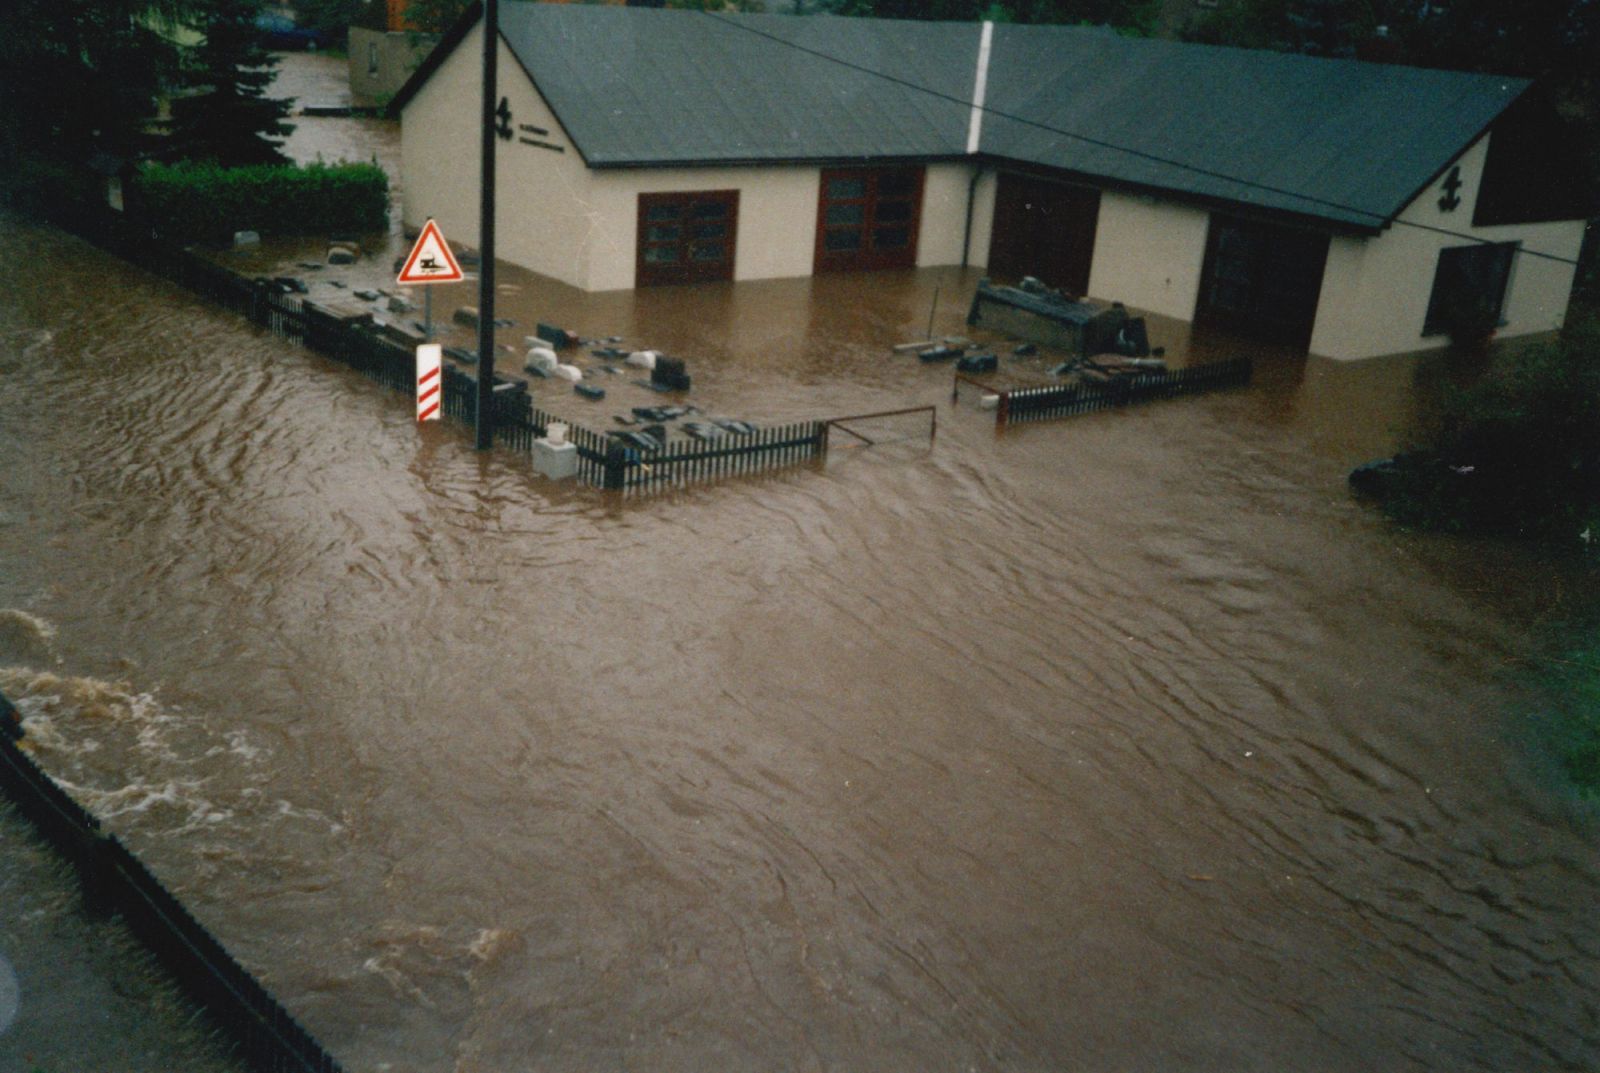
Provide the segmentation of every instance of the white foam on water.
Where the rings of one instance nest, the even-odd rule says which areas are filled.
[[[0,609],[0,636],[4,636],[7,631],[47,645],[57,637],[57,628],[47,620],[30,612],[13,608]]]
[[[248,744],[246,731],[242,729],[237,729],[226,733],[224,737],[228,744],[227,751],[247,761],[256,761],[262,754],[261,748]]]
[[[126,683],[114,683],[91,677],[65,675],[23,666],[0,667],[0,690],[12,699],[22,716],[25,747],[75,757],[102,750],[107,744],[103,737],[83,734],[85,726],[101,728],[108,734],[132,732],[132,743],[139,752],[170,760],[176,760],[168,740],[169,730],[180,720],[148,692],[137,692]]]
[[[520,938],[516,932],[507,929],[493,928],[482,928],[467,948],[467,952],[474,958],[481,962],[490,962],[510,946],[515,946]]]

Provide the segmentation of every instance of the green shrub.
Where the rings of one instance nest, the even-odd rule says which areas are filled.
[[[375,164],[267,165],[229,168],[207,163],[149,164],[141,167],[134,189],[135,206],[162,235],[180,241],[224,242],[239,230],[253,230],[265,235],[286,235],[381,231],[387,226],[388,182],[385,172]]]
[[[1431,443],[1398,458],[1382,484],[1385,509],[1399,521],[1419,527],[1554,536],[1569,539],[1587,531],[1586,540],[1600,539],[1600,338],[1600,315],[1576,312],[1558,343],[1530,346],[1515,353],[1503,369],[1473,387],[1453,394],[1446,402],[1442,422]]]
[[[1591,642],[1590,647],[1567,651],[1562,658],[1548,660],[1536,677],[1549,699],[1536,716],[1563,772],[1581,794],[1600,802],[1600,643]],[[1590,625],[1590,637],[1598,632]]]

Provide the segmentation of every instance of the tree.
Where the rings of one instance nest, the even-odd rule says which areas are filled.
[[[293,128],[283,121],[291,102],[265,97],[277,60],[263,49],[255,20],[261,10],[263,0],[207,0],[202,29],[206,39],[196,48],[188,80],[199,92],[173,101],[173,146],[176,154],[188,159],[213,161],[227,166],[288,162],[278,146]]]
[[[1563,136],[1578,145],[1592,175],[1600,173],[1600,5],[1600,0],[1453,0],[1446,4],[1409,0],[1226,0],[1185,37],[1208,43],[1345,56],[1431,67],[1517,76],[1538,81],[1570,127]]]
[[[1225,0],[1187,35],[1192,40],[1243,47],[1269,48],[1326,55],[1350,55],[1371,40],[1379,25],[1396,45],[1396,60],[1415,65],[1516,75],[1560,85],[1590,84],[1600,68],[1600,4],[1593,0],[1456,0],[1444,5],[1416,0]]]
[[[386,29],[386,6],[382,0],[299,0],[295,3],[296,25],[341,43],[345,42],[348,28],[355,26],[378,30]]]
[[[1269,49],[1338,58],[1353,58],[1374,38],[1377,25],[1394,26],[1408,8],[1395,0],[1227,0],[1185,34],[1187,40],[1239,47]]]
[[[1600,5],[1591,0],[1523,0],[1510,4],[1497,0],[1453,0],[1449,5],[1419,4],[1411,18],[1403,21],[1402,32],[1412,61],[1426,65],[1534,77],[1555,85],[1591,84],[1600,63]]]
[[[1000,0],[994,6],[1003,8],[1009,20],[1021,23],[1107,25],[1146,34],[1153,28],[1159,5],[1155,0]]]
[[[7,33],[0,35],[0,164],[10,174],[21,157],[45,152],[70,160],[85,161],[92,153],[128,157],[137,153],[146,140],[144,128],[162,91],[178,77],[182,54],[181,29],[200,5],[194,0],[96,0],[92,3],[64,3],[59,0],[12,0]]]
[[[983,20],[1024,23],[1109,25],[1147,34],[1153,24],[1157,6],[1156,0],[827,0],[823,6],[835,14],[887,18],[963,21]]]
[[[413,0],[405,7],[405,20],[417,33],[442,34],[453,25],[470,4],[471,0]]]

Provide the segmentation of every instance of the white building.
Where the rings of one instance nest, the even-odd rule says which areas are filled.
[[[1000,279],[1033,274],[1060,288],[1186,320],[1215,322],[1287,340],[1329,358],[1357,358],[1445,346],[1453,329],[1495,328],[1501,336],[1550,331],[1563,324],[1589,203],[1569,146],[1550,133],[1553,115],[1524,80],[1127,38],[1100,29],[757,15],[510,2],[500,5],[499,257],[589,291],[898,267],[976,264]],[[447,233],[472,245],[478,222],[481,18],[474,8],[400,91],[406,224],[437,218]]]

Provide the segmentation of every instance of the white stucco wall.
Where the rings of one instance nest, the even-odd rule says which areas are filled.
[[[590,170],[504,43],[500,49],[500,92],[508,99],[514,129],[529,125],[550,131],[547,137],[518,130],[518,138],[500,142],[497,151],[497,257],[589,291],[628,289],[635,285],[638,196],[649,193],[726,190],[739,191],[734,278],[741,281],[812,275],[821,169],[815,166],[733,167]],[[481,31],[475,28],[404,108],[402,125],[403,217],[413,229],[433,215],[451,242],[474,247],[478,244],[479,147],[476,120],[480,109]],[[947,163],[927,168],[918,250],[918,265],[959,264],[971,166]],[[522,137],[565,146],[564,154],[522,143]],[[980,256],[987,248],[986,232],[972,247]],[[989,176],[987,215],[992,215],[993,179]]]
[[[1090,296],[1107,301],[1120,301],[1143,310],[1188,321],[1194,316],[1209,225],[1208,211],[1146,196],[1106,191],[1102,194],[1089,285]]]
[[[1574,260],[1585,231],[1583,221],[1473,228],[1472,219],[1490,139],[1486,135],[1459,157],[1461,203],[1452,213],[1440,210],[1441,182],[1436,182],[1401,213],[1395,226],[1372,238],[1336,236],[1331,243],[1310,352],[1336,359],[1354,359],[1444,347],[1450,342],[1446,336],[1423,336],[1422,332],[1441,248],[1469,245],[1469,240],[1403,224],[1421,224],[1496,242],[1519,241],[1523,248]],[[1554,330],[1562,326],[1574,278],[1575,265],[1519,254],[1513,261],[1498,338]]]
[[[591,236],[592,249],[587,288],[593,290],[632,288],[635,276],[638,196],[647,193],[725,190],[739,190],[739,218],[734,273],[735,281],[810,276],[813,269],[821,169],[813,166],[778,166],[774,167],[621,169],[594,173],[591,194],[599,223]],[[916,263],[920,266],[960,263],[968,187],[973,168],[964,164],[937,164],[926,167]]]
[[[739,190],[734,279],[745,280],[806,276],[812,272],[820,172],[817,167],[777,167],[620,169],[593,173],[590,196],[595,221],[590,236],[591,260],[585,288],[592,290],[626,289],[634,287],[637,243],[637,207],[639,194],[723,190]]]
[[[496,257],[582,288],[588,285],[592,239],[599,224],[593,206],[592,177],[573,144],[503,41],[499,49],[498,86],[512,113],[513,139],[499,141],[496,154]],[[481,109],[481,28],[475,28],[404,108],[402,126],[403,215],[406,225],[418,228],[431,214],[450,241],[475,248],[479,242],[479,185],[481,149],[477,119]],[[524,143],[524,138],[564,147],[562,153]],[[520,129],[526,125],[549,131],[542,135]]]
[[[968,194],[974,170],[973,166],[962,163],[930,164],[926,169],[916,263],[919,267],[957,265],[961,263],[962,243],[966,226]]]

